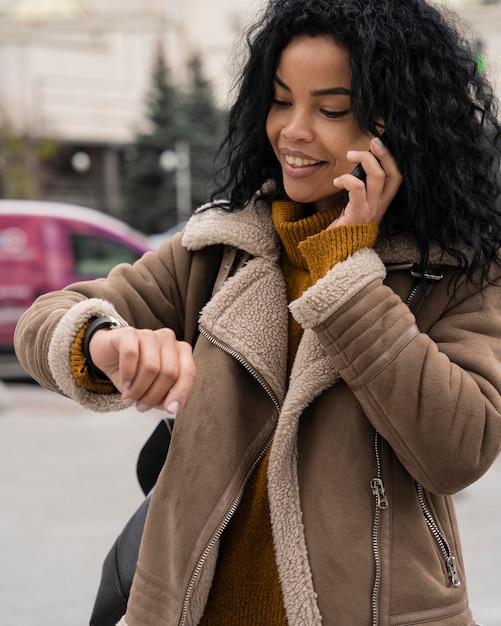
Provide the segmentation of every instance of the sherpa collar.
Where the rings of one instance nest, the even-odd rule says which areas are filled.
[[[277,261],[280,253],[279,239],[273,223],[269,203],[259,198],[259,192],[252,201],[240,211],[234,212],[224,211],[221,207],[222,203],[207,204],[199,208],[189,221],[185,229],[182,241],[183,245],[190,250],[199,250],[208,245],[221,244],[237,247],[255,256],[261,256],[270,261]],[[420,263],[420,253],[415,238],[410,235],[395,235],[389,239],[381,235],[374,248],[385,265],[409,263]],[[436,244],[431,244],[428,261],[430,266],[446,265],[456,267],[459,262]],[[467,258],[471,255],[471,250],[464,248],[464,252]]]

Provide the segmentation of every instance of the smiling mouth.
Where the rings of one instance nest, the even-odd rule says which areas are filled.
[[[324,161],[319,161],[307,159],[295,156],[285,155],[285,162],[292,167],[296,168],[300,168],[312,166],[321,164]]]

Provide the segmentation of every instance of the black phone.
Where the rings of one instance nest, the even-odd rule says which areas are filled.
[[[359,179],[365,184],[367,175],[361,163],[358,163],[355,167],[351,172],[351,176],[352,175]],[[349,200],[349,195],[347,190],[344,190],[344,203],[345,207]],[[384,141],[384,132],[380,137],[381,140]]]
[[[355,166],[355,168],[351,171],[351,175],[352,175],[361,180],[365,185],[366,179],[366,173],[361,163],[360,163]],[[349,199],[349,194],[347,190],[345,188],[344,193],[344,206],[348,205]]]
[[[366,181],[366,173],[360,162],[351,172],[351,174],[365,183]]]

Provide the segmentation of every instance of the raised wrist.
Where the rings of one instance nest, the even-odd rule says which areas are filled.
[[[90,342],[95,333],[99,330],[117,328],[121,326],[119,322],[116,319],[108,317],[98,317],[92,319],[85,331],[82,343],[82,351],[86,364],[88,373],[91,378],[95,380],[104,382],[109,380],[105,373],[95,366],[90,355]]]

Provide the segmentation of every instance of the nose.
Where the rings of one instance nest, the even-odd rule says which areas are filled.
[[[289,111],[289,115],[282,130],[282,134],[285,139],[291,142],[308,142],[313,140],[314,132],[309,117],[306,111],[298,108],[291,107]]]

